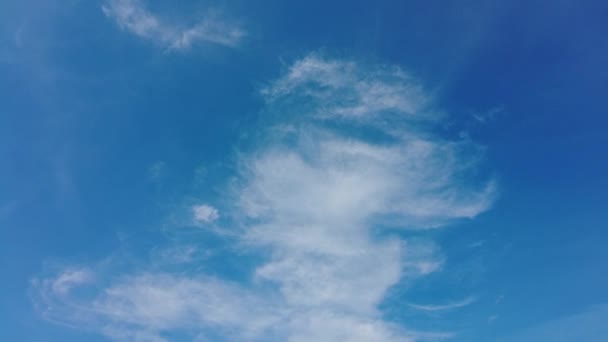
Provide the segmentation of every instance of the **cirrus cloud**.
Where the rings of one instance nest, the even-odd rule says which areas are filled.
[[[245,35],[244,31],[237,25],[211,14],[193,25],[189,26],[184,26],[177,23],[169,23],[148,11],[141,0],[107,0],[102,7],[103,13],[108,17],[114,20],[121,28],[141,37],[155,42],[168,49],[173,50],[187,49],[197,41],[233,47],[237,45]]]
[[[49,313],[54,320],[77,320],[82,327],[100,332],[116,340],[165,341],[174,332],[222,340],[259,341],[430,341],[452,337],[450,332],[421,332],[385,319],[380,306],[391,287],[410,282],[442,269],[443,259],[433,245],[405,239],[396,234],[399,230],[438,228],[456,220],[473,218],[490,207],[495,194],[493,181],[478,181],[475,174],[481,151],[470,142],[449,141],[434,134],[431,128],[440,118],[432,114],[430,97],[417,82],[398,67],[376,66],[351,60],[328,59],[315,53],[295,62],[281,77],[261,90],[266,102],[265,112],[273,114],[273,123],[252,151],[239,156],[237,182],[225,193],[227,206],[222,209],[233,222],[231,241],[235,248],[255,255],[260,260],[235,282],[187,267],[174,272],[159,270],[134,270],[121,275],[104,275],[105,283],[85,296],[57,296],[49,285],[64,275],[34,283],[39,300],[61,308],[55,312],[71,313],[60,317]],[[203,222],[217,219],[215,208],[206,205],[193,208],[195,217]],[[435,310],[444,307],[420,306],[420,309]],[[450,308],[464,307],[466,303],[455,303]],[[79,310],[89,315],[76,315]]]

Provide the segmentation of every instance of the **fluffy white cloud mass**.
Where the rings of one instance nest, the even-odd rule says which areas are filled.
[[[353,61],[333,60],[312,54],[294,63],[283,75],[263,89],[268,114],[273,123],[254,150],[241,156],[237,183],[225,194],[232,206],[224,209],[234,218],[234,245],[261,257],[245,281],[234,282],[198,272],[139,271],[110,279],[91,294],[70,296],[53,286],[57,280],[36,281],[35,287],[46,307],[56,307],[45,314],[55,320],[77,322],[80,326],[99,331],[116,340],[165,341],[178,333],[203,340],[254,341],[362,341],[426,341],[450,337],[450,333],[422,332],[387,321],[379,308],[389,289],[442,269],[442,259],[431,245],[404,240],[394,233],[400,229],[426,229],[438,227],[457,219],[472,218],[490,207],[494,193],[493,182],[475,182],[480,149],[468,142],[448,141],[432,133],[432,127],[441,118],[430,109],[431,99],[417,82],[397,67],[373,66]],[[197,220],[211,221],[217,218],[217,211],[208,205],[193,208]],[[424,310],[454,309],[470,303],[466,302],[440,306],[417,306]],[[55,279],[70,279],[64,273]]]

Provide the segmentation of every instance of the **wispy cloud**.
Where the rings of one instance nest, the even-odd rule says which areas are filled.
[[[166,176],[167,172],[167,168],[168,168],[166,163],[162,161],[158,161],[149,166],[147,174],[148,174],[148,178],[150,181],[157,182],[159,181]]]
[[[148,11],[141,0],[107,0],[101,8],[107,17],[114,19],[120,27],[137,35],[155,42],[168,49],[185,49],[190,47],[196,42],[204,42],[228,46],[236,46],[246,34],[238,25],[210,13],[196,24],[189,26],[184,26],[178,23],[170,23]]]
[[[261,329],[274,324],[280,315],[272,311],[276,308],[265,298],[261,298],[235,284],[210,277],[187,277],[162,273],[143,273],[119,278],[98,294],[93,301],[81,301],[74,297],[67,297],[67,293],[77,282],[70,282],[75,273],[62,273],[57,278],[34,282],[39,299],[44,301],[39,307],[44,315],[51,320],[69,324],[84,329],[96,330],[116,340],[166,341],[158,332],[177,330],[229,328],[238,332],[240,338],[252,338],[260,333]],[[66,283],[66,275],[69,279]]]
[[[505,112],[505,107],[503,106],[499,106],[492,108],[484,112],[476,112],[472,113],[473,118],[480,123],[483,124],[494,119]]]
[[[436,305],[408,304],[411,307],[419,310],[432,312],[437,311],[443,311],[456,309],[464,307],[473,303],[478,299],[475,297],[468,297],[459,301],[452,302],[445,304]]]
[[[92,281],[92,274],[88,270],[84,269],[76,269],[74,270],[67,270],[62,273],[58,276],[49,284],[52,290],[52,292],[58,295],[67,295],[72,288]]]
[[[362,70],[358,64],[352,61],[340,61],[321,58],[316,54],[312,54],[291,65],[284,76],[264,89],[263,93],[269,101],[276,101],[295,94],[316,99],[317,110],[322,114],[330,116],[363,117],[371,119],[389,119],[388,113],[398,113],[406,117],[419,116],[420,119],[429,119],[429,113],[423,113],[423,109],[429,101],[428,96],[416,81],[400,68],[389,66],[380,66],[373,70]]]
[[[51,280],[35,282],[41,300],[62,303],[63,310],[86,311],[86,322],[79,324],[118,340],[163,341],[163,334],[176,331],[248,341],[421,341],[448,338],[450,333],[417,331],[385,320],[379,307],[390,288],[440,270],[443,262],[434,245],[401,239],[395,232],[399,230],[439,227],[458,219],[475,217],[491,205],[495,190],[492,181],[479,184],[474,177],[480,150],[469,142],[451,142],[432,134],[430,128],[440,117],[428,114],[431,98],[416,81],[399,68],[373,65],[354,61],[330,59],[314,54],[295,62],[283,76],[271,83],[262,92],[267,102],[265,112],[276,115],[274,123],[253,151],[240,155],[237,180],[226,194],[225,203],[233,203],[222,209],[233,222],[231,238],[235,247],[260,258],[245,281],[237,282],[182,269],[178,272],[159,271],[155,260],[153,271],[140,270],[121,276],[111,276],[92,297],[54,296]],[[202,221],[212,221],[218,217],[214,207],[204,205],[192,208],[194,217]],[[467,301],[440,306],[418,306],[424,310],[439,310],[465,306]]]

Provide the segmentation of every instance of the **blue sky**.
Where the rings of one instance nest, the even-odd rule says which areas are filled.
[[[608,171],[605,92],[608,81],[607,5],[599,1],[522,1],[500,2],[474,1],[317,1],[297,2],[116,0],[82,1],[2,1],[0,10],[0,341],[385,341],[605,341],[608,337],[608,265],[607,236]]]

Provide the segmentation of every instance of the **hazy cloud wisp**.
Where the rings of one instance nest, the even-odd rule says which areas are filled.
[[[163,20],[146,9],[142,0],[107,0],[102,7],[104,14],[115,21],[121,28],[141,37],[155,42],[170,50],[177,50],[190,48],[197,41],[233,47],[237,45],[245,35],[244,31],[237,25],[211,14],[193,25],[189,26],[184,26],[178,23],[170,23]]]

